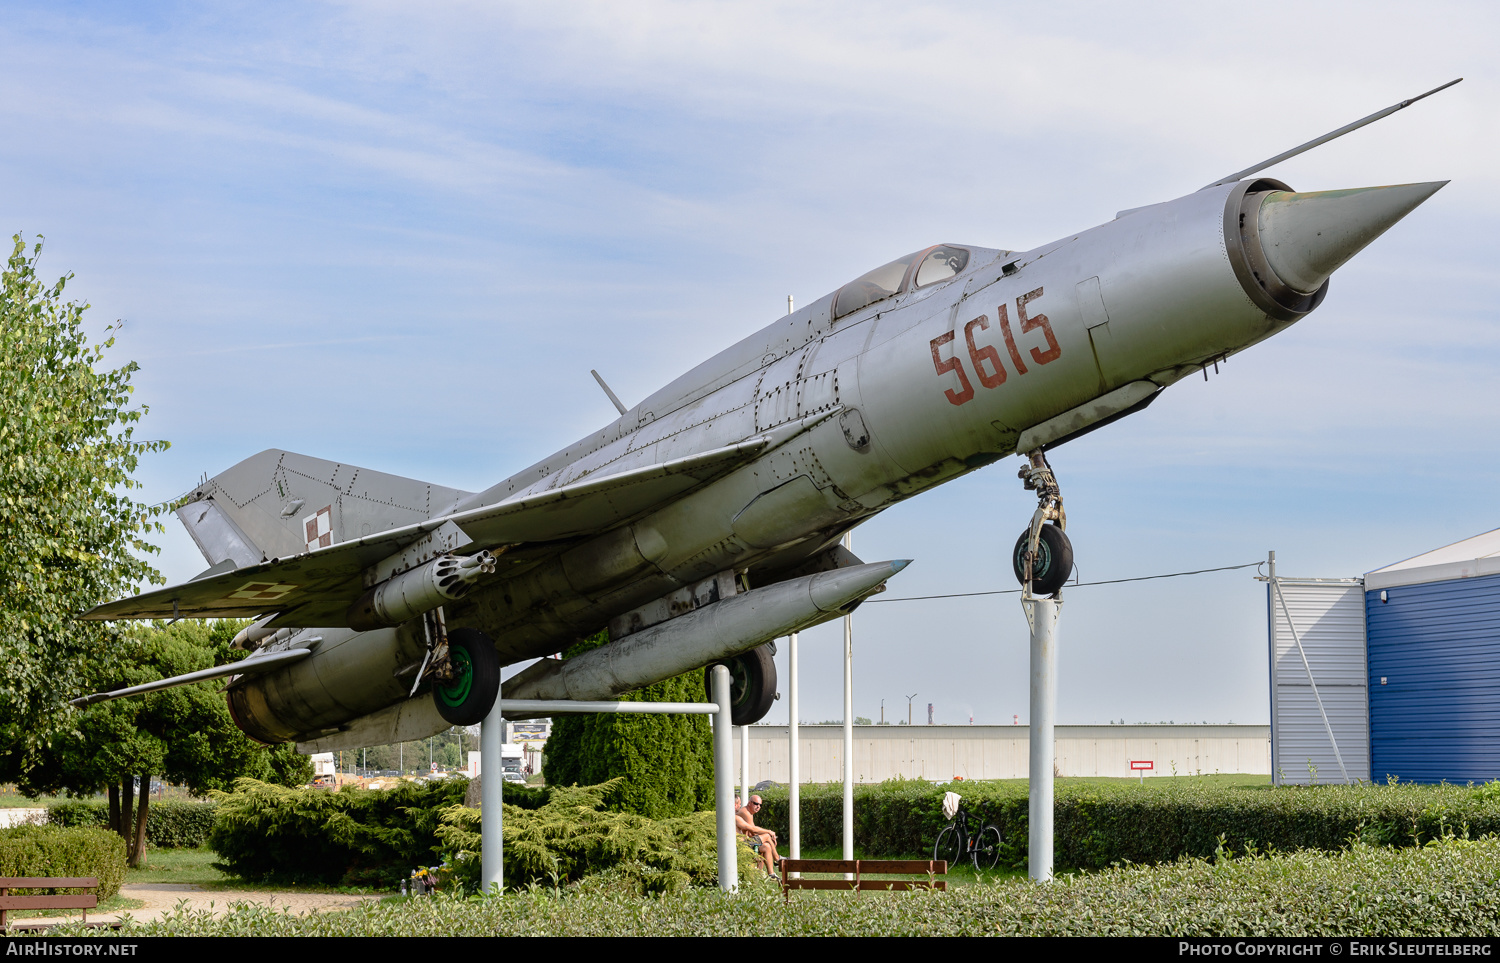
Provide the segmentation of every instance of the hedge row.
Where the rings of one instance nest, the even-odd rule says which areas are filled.
[[[207,844],[215,819],[216,803],[209,801],[196,802],[164,801],[152,803],[147,810],[147,839],[151,845],[163,848],[196,848]],[[89,826],[108,827],[108,803],[94,801],[68,801],[51,805],[48,810],[48,824],[58,826]]]
[[[1021,878],[963,886],[945,893],[797,893],[787,902],[771,883],[749,884],[734,896],[703,889],[644,899],[615,892],[564,891],[557,897],[546,887],[488,900],[415,899],[366,904],[346,912],[297,915],[261,904],[239,904],[222,916],[181,908],[161,919],[129,927],[121,936],[597,936],[977,936],[1323,936],[1492,937],[1500,928],[1500,839],[1447,839],[1417,848],[1373,847],[1358,843],[1337,855],[1311,851],[1248,859],[1190,860],[1159,866],[1117,867],[1040,886]],[[76,926],[56,933],[82,933]]]
[[[1226,787],[1203,780],[1184,779],[1112,784],[1058,784],[1054,810],[1055,863],[1061,867],[1100,868],[1115,862],[1162,863],[1185,856],[1212,857],[1222,840],[1233,849],[1260,848],[1338,850],[1354,837],[1375,845],[1410,846],[1451,832],[1475,835],[1500,833],[1500,782],[1477,787],[1415,785],[1290,787]],[[946,825],[940,804],[946,791],[958,791],[970,817],[998,825],[1018,864],[1026,853],[1028,807],[1027,786],[1023,781],[958,783],[939,786],[914,779],[855,787],[855,847],[868,856],[905,856],[930,853],[940,830]],[[842,790],[836,783],[801,787],[801,834],[804,847],[836,846],[841,842]],[[787,829],[787,792],[784,788],[761,792],[765,805],[757,821],[785,836]]]
[[[100,886],[95,890],[101,902],[117,894],[124,878],[126,866],[125,840],[117,834],[104,829],[25,825],[0,830],[0,877],[98,877]],[[82,893],[88,890],[66,889],[51,892],[66,893]],[[50,892],[37,889],[30,894]]]

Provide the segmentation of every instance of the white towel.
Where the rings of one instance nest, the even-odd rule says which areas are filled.
[[[962,798],[959,794],[949,791],[943,796],[942,810],[945,818],[951,820],[954,818],[958,810]]]

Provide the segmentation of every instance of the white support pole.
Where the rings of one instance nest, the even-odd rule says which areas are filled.
[[[843,859],[851,861],[854,857],[853,747],[852,615],[846,615],[844,619],[843,763]],[[844,535],[844,547],[852,550],[852,532]]]
[[[751,791],[749,751],[748,745],[750,729],[749,725],[739,726],[741,771],[741,798],[743,803],[748,804]]]
[[[788,825],[790,840],[790,859],[800,859],[800,750],[798,727],[798,633],[794,632],[789,636],[789,770]]]
[[[501,702],[498,692],[495,703],[481,724],[480,742],[481,756],[481,884],[486,895],[497,888],[503,894],[503,780],[502,747],[504,723],[502,717]]]
[[[730,673],[726,666],[717,663],[710,670],[711,690],[714,701],[718,708],[713,720],[714,777],[718,859],[719,885],[724,892],[736,892],[738,884],[736,841],[733,801],[732,725],[730,699]]]
[[[1056,633],[1061,601],[1044,598],[1023,598],[1023,605],[1031,629],[1030,646],[1029,797],[1029,876],[1033,881],[1046,882],[1053,878],[1054,836],[1053,838],[1056,683]]]

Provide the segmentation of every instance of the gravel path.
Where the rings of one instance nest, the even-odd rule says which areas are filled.
[[[145,907],[108,913],[88,913],[89,922],[115,921],[128,914],[137,921],[157,920],[185,900],[193,910],[208,910],[217,914],[225,913],[231,903],[244,902],[264,904],[280,909],[284,907],[299,915],[320,911],[344,910],[382,897],[376,896],[331,893],[263,892],[224,890],[205,891],[196,885],[164,883],[123,884],[120,895],[145,902]],[[64,922],[62,919],[38,919],[23,921],[28,925]]]

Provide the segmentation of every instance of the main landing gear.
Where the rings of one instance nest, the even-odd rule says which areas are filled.
[[[423,626],[427,647],[422,664],[417,670],[411,693],[413,697],[424,679],[431,679],[434,704],[440,716],[454,726],[477,725],[487,717],[499,693],[501,664],[492,640],[484,632],[471,628],[447,629],[442,607],[423,614]]]
[[[1029,464],[1018,473],[1027,491],[1036,491],[1038,498],[1038,506],[1028,527],[1017,540],[1012,554],[1014,574],[1029,596],[1044,597],[1056,596],[1071,574],[1074,563],[1073,547],[1065,532],[1066,518],[1059,486],[1042,449],[1037,449],[1027,454]]]
[[[730,702],[732,725],[739,726],[753,724],[765,716],[777,698],[777,676],[773,659],[776,649],[773,641],[721,662],[729,668],[731,676]],[[711,675],[713,666],[705,667],[705,691],[712,702]]]

